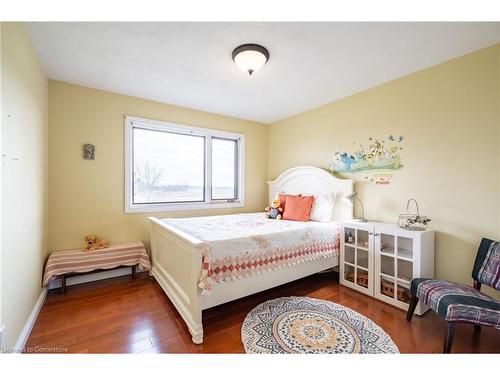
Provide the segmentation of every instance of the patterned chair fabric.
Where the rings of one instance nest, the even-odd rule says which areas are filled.
[[[466,285],[440,280],[418,278],[411,281],[411,293],[447,321],[464,322],[500,328],[500,302],[482,293],[478,290]],[[483,238],[479,247],[472,273],[473,280],[491,287],[500,290],[500,243],[489,239]]]
[[[488,326],[493,326],[500,330],[500,302],[492,298],[469,286],[461,284],[440,280],[418,278],[412,280],[411,287],[411,293],[430,308],[447,321],[464,322]]]
[[[472,274],[473,279],[498,290],[500,290],[500,243],[495,241],[489,240],[483,238],[481,242],[475,262]]]

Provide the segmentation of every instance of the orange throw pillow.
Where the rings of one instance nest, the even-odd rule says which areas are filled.
[[[303,221],[309,221],[310,212],[313,204],[314,198],[313,196],[288,196],[286,199],[286,211],[284,211],[283,218],[284,220]]]
[[[285,211],[286,199],[290,196],[294,196],[289,194],[284,194],[280,193],[278,196],[278,197],[280,201],[280,206],[283,210],[283,212]]]

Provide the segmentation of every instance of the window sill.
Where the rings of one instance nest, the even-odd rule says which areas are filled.
[[[126,206],[125,213],[138,213],[159,212],[178,211],[199,210],[210,209],[233,208],[240,208],[244,207],[244,202],[237,201],[239,202],[220,202],[208,203],[204,202],[188,203],[180,203],[158,204],[150,204],[140,205]]]

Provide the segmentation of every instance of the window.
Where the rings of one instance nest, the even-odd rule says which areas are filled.
[[[216,200],[231,199],[237,199],[238,194],[236,181],[237,173],[238,145],[236,140],[224,138],[218,138],[212,137],[212,182],[211,186],[212,192],[212,199]]]
[[[243,155],[244,135],[130,117],[125,118],[125,141],[126,159],[125,212],[144,212],[226,207],[242,207],[244,203],[243,198]]]

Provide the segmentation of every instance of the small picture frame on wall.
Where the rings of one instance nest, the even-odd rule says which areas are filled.
[[[94,160],[95,158],[95,146],[92,144],[84,144],[83,147],[83,159],[88,160]]]

